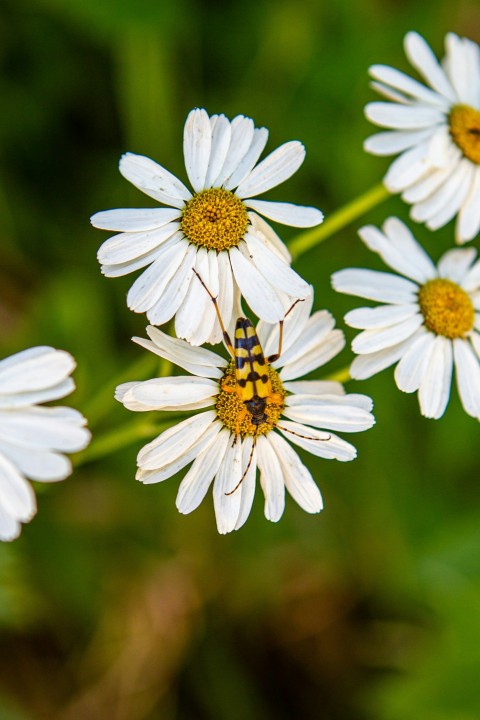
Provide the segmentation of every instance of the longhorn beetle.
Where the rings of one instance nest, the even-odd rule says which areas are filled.
[[[234,383],[230,384],[225,377],[221,384],[221,390],[226,393],[235,393],[243,405],[236,419],[234,444],[241,433],[241,425],[247,417],[254,428],[252,448],[246,468],[239,482],[227,495],[233,494],[242,483],[250,468],[260,427],[266,422],[271,428],[275,427],[301,438],[318,441],[328,441],[331,437],[315,438],[301,435],[279,425],[268,416],[267,407],[276,406],[277,410],[275,414],[279,417],[284,407],[285,391],[278,392],[273,389],[270,374],[267,367],[280,358],[282,350],[283,334],[283,327],[285,319],[301,299],[297,299],[288,310],[279,324],[279,342],[277,352],[265,358],[257,333],[250,320],[244,317],[237,317],[233,344],[225,327],[218,307],[217,298],[209,290],[198,272],[194,269],[195,274],[213,302],[226,347],[234,362]]]

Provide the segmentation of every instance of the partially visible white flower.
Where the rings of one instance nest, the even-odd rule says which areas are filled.
[[[109,277],[121,276],[149,266],[132,285],[127,297],[128,308],[136,312],[146,312],[151,324],[160,325],[175,317],[175,334],[195,345],[221,342],[222,335],[212,304],[193,273],[195,268],[215,296],[219,295],[220,310],[227,327],[232,317],[236,285],[254,313],[268,322],[278,322],[283,316],[282,292],[294,298],[305,298],[309,291],[308,284],[289,267],[290,256],[284,244],[261,215],[280,223],[297,227],[309,227],[322,223],[323,215],[318,209],[286,203],[253,199],[291,177],[304,161],[305,147],[298,141],[286,142],[257,164],[268,138],[268,130],[256,127],[251,119],[240,115],[230,121],[223,115],[209,116],[203,108],[189,112],[184,130],[184,155],[187,174],[193,189],[193,194],[180,180],[149,158],[128,153],[120,160],[120,172],[138,188],[168,208],[122,209],[99,212],[90,219],[95,227],[121,233],[105,241],[98,252],[103,274]]]
[[[147,329],[150,340],[134,338],[135,342],[188,371],[192,375],[158,378],[142,382],[129,382],[117,387],[116,398],[130,410],[201,411],[173,426],[144,447],[139,453],[137,479],[146,484],[161,482],[193,463],[181,482],[177,497],[177,507],[181,513],[189,513],[199,506],[213,481],[213,496],[218,532],[225,533],[241,528],[249,515],[255,492],[257,467],[265,500],[265,516],[275,523],[283,515],[286,489],[306,512],[317,513],[323,508],[320,492],[311,475],[287,440],[321,458],[348,461],[356,456],[356,448],[330,431],[357,432],[370,428],[374,422],[371,398],[357,394],[345,395],[342,385],[336,382],[296,379],[325,364],[344,347],[343,332],[335,329],[333,317],[327,311],[315,312],[310,318],[311,298],[296,306],[286,319],[282,355],[275,363],[266,366],[273,393],[266,406],[267,421],[255,426],[245,404],[237,395],[234,363],[206,349],[193,347],[184,341],[172,338],[150,325]],[[260,322],[257,329],[259,339],[267,356],[276,352],[278,344],[278,326]]]
[[[411,217],[433,230],[443,226],[458,214],[456,225],[456,242],[464,243],[474,238],[480,230],[480,48],[476,43],[451,33],[447,34],[445,41],[446,53],[440,65],[423,38],[413,31],[405,36],[405,52],[410,62],[426,82],[426,86],[389,66],[375,65],[370,68],[374,88],[391,102],[374,102],[366,105],[366,115],[369,120],[389,130],[366,139],[365,150],[377,155],[400,155],[391,165],[383,181],[390,192],[400,192],[406,202],[412,204]]]
[[[451,250],[445,253],[436,267],[407,228],[398,218],[388,218],[381,231],[371,225],[362,228],[359,234],[368,248],[379,254],[386,264],[404,276],[364,269],[344,269],[332,275],[333,286],[337,291],[380,302],[381,306],[359,308],[345,315],[346,324],[363,330],[353,341],[352,348],[359,356],[353,361],[350,372],[354,379],[365,379],[396,363],[395,380],[400,390],[409,393],[418,391],[421,412],[425,417],[438,418],[442,416],[449,400],[452,375],[455,367],[458,392],[466,413],[480,420],[480,261],[475,262],[477,254],[473,248]]]
[[[0,361],[0,540],[11,541],[20,534],[21,524],[30,521],[36,512],[36,501],[34,491],[25,478],[42,482],[63,481],[72,471],[71,462],[62,453],[75,452],[84,448],[90,440],[90,432],[85,428],[86,420],[78,411],[68,407],[44,407],[37,404],[59,399],[71,393],[75,386],[70,376],[75,367],[75,361],[69,353],[46,346],[40,346],[25,350]]]

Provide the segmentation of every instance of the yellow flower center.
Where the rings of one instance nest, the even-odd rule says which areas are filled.
[[[450,339],[463,338],[473,329],[475,314],[472,302],[468,294],[454,282],[446,279],[433,279],[424,284],[420,289],[418,296],[421,311],[424,317],[426,327],[437,335],[442,335]]]
[[[195,195],[186,204],[184,208],[181,223],[181,229],[188,240],[192,243],[210,250],[222,251],[238,246],[240,240],[244,237],[248,224],[247,210],[242,201],[231,192],[221,188],[205,189]]]
[[[261,424],[253,424],[252,415],[248,408],[248,404],[241,400],[236,391],[235,362],[232,360],[227,367],[220,383],[220,391],[217,397],[216,407],[217,415],[224,425],[234,433],[242,436],[266,434],[274,428],[279,420],[285,405],[283,401],[286,394],[277,371],[270,365],[266,366],[272,389],[272,396],[266,398],[264,411],[265,419]],[[278,402],[279,397],[282,398],[282,402]]]
[[[474,163],[480,164],[480,111],[467,105],[456,105],[451,108],[449,119],[450,133],[454,142],[460,149],[465,157]]]

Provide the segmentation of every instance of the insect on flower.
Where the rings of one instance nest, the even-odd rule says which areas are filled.
[[[312,475],[287,440],[314,455],[327,460],[350,461],[356,457],[356,448],[335,433],[365,431],[373,425],[372,400],[364,395],[346,394],[341,384],[333,381],[299,379],[324,365],[342,350],[346,341],[330,313],[323,310],[312,313],[313,293],[304,300],[292,306],[281,322],[270,323],[260,320],[255,330],[246,318],[237,318],[235,336],[222,319],[222,331],[229,355],[228,359],[203,347],[195,347],[152,326],[147,327],[148,338],[133,338],[136,343],[185,370],[185,374],[124,383],[117,387],[115,397],[128,409],[134,411],[186,411],[187,417],[167,428],[139,451],[137,458],[137,480],[148,485],[162,482],[188,467],[181,480],[176,501],[179,512],[187,515],[199,506],[211,487],[218,531],[223,534],[239,529],[249,517],[257,486],[257,474],[265,499],[264,513],[268,521],[277,522],[284,512],[286,490],[307,513],[319,513],[323,507],[321,493]],[[216,305],[216,300],[201,277],[193,276],[202,294]]]
[[[233,344],[225,327],[218,306],[217,298],[211,293],[198,272],[193,270],[213,302],[226,347],[232,358],[233,369],[229,368],[221,384],[221,389],[223,393],[236,395],[237,401],[243,405],[237,411],[233,445],[240,435],[253,435],[253,441],[248,462],[240,479],[234,488],[225,494],[230,496],[237,490],[245,478],[250,468],[256,444],[257,436],[271,430],[273,425],[284,431],[308,440],[324,442],[331,439],[331,435],[326,433],[324,437],[311,437],[299,434],[285,427],[280,426],[276,421],[285,407],[285,392],[279,383],[277,371],[270,367],[272,363],[280,359],[282,350],[284,320],[302,299],[297,299],[286,312],[284,317],[279,323],[279,334],[278,349],[276,353],[265,357],[259,338],[250,320],[245,317],[237,317]]]

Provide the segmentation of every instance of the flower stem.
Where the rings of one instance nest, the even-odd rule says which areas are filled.
[[[289,243],[288,248],[294,260],[305,252],[311,249],[356,219],[388,198],[390,194],[386,189],[382,183],[375,186],[349,203],[333,213],[330,216],[324,223],[310,230],[301,233]]]
[[[350,366],[347,366],[327,376],[325,379],[329,381],[333,381],[343,383],[347,382],[352,379],[350,375]]]

